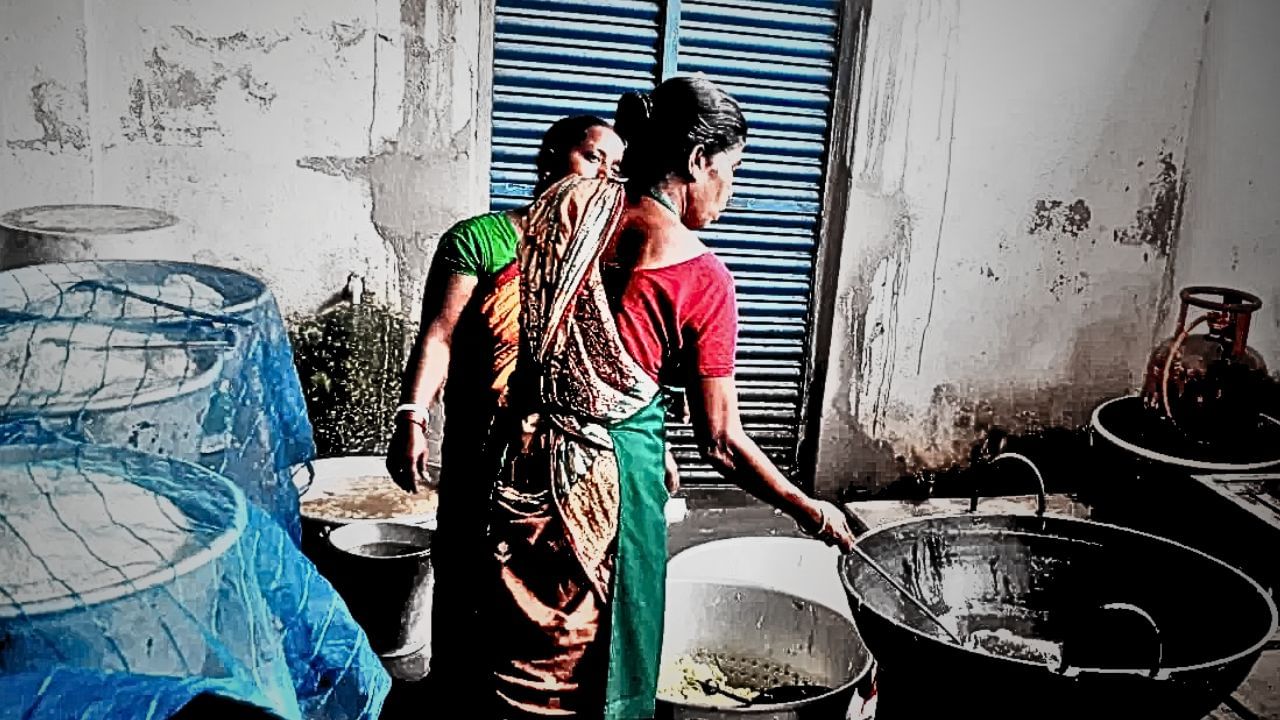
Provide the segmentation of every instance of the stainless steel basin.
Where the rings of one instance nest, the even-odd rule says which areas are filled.
[[[831,608],[783,592],[742,584],[673,579],[668,582],[662,667],[668,669],[681,658],[697,655],[715,659],[731,685],[758,691],[774,685],[806,682],[831,688],[825,694],[799,701],[769,705],[718,707],[704,700],[671,697],[660,684],[656,717],[689,720],[720,720],[745,717],[790,720],[845,717],[860,681],[867,677],[873,662],[852,620]]]

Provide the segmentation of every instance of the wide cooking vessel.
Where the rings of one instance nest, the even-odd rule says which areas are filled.
[[[1038,515],[990,515],[967,513],[911,519],[872,530],[858,539],[858,546],[921,600],[968,644],[957,645],[855,554],[841,558],[840,570],[859,630],[879,666],[879,712],[881,717],[944,717],[963,706],[986,718],[1203,718],[1244,681],[1277,628],[1277,609],[1270,595],[1248,575],[1204,553],[1158,536],[1091,521],[1044,515],[1043,491]]]
[[[384,521],[417,526],[432,530],[436,528],[436,492],[430,489],[421,489],[417,495],[410,495],[396,486],[385,467],[385,457],[372,455],[351,455],[318,459],[294,467],[293,482],[299,497],[302,532],[302,549],[308,557],[326,572],[334,559],[331,545],[327,538],[332,531],[350,523],[364,521]]]
[[[759,690],[800,678],[830,688],[829,692],[808,699],[771,705],[736,707],[713,707],[706,703],[671,699],[660,683],[656,718],[674,720],[792,720],[846,718],[861,683],[869,678],[872,661],[852,621],[829,607],[779,591],[743,584],[672,579],[667,584],[662,663],[668,674],[676,659],[700,653],[714,657],[732,685]]]

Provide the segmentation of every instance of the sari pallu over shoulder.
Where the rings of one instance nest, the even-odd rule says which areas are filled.
[[[501,468],[494,485],[490,532],[498,580],[489,624],[504,640],[492,649],[498,717],[586,717],[616,720],[650,717],[654,702],[661,637],[662,591],[665,567],[663,416],[659,387],[627,351],[614,318],[601,271],[601,256],[618,229],[625,208],[623,188],[614,181],[569,178],[552,187],[532,205],[520,250],[520,348],[504,418],[491,436],[490,452]]]
[[[526,235],[519,252],[521,271],[521,361],[533,366],[517,371],[524,381],[537,384],[524,395],[538,406],[527,410],[528,426],[549,458],[551,488],[569,543],[601,601],[608,601],[611,583],[609,555],[618,531],[619,475],[610,429],[646,409],[658,395],[659,387],[626,350],[613,317],[600,268],[600,257],[616,231],[626,202],[622,185],[614,181],[569,177],[553,186],[530,207]]]

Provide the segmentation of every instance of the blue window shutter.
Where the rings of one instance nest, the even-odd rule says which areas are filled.
[[[497,0],[495,22],[492,151],[490,180],[492,209],[507,209],[528,203],[536,180],[534,162],[541,136],[554,121],[568,115],[595,114],[611,122],[619,96],[626,91],[651,89],[659,71],[662,9],[660,2],[632,0]]]
[[[699,235],[724,259],[736,278],[740,312],[737,382],[745,430],[789,475],[796,468],[799,431],[805,419],[804,389],[813,283],[820,222],[829,119],[833,99],[840,17],[840,0],[703,0],[682,0],[679,30],[678,74],[703,73],[735,97],[743,107],[749,126],[748,144],[728,213]],[[672,427],[671,440],[684,475],[697,479],[718,477],[698,456],[690,427]]]
[[[699,235],[725,260],[736,278],[741,319],[737,379],[741,411],[748,434],[789,474],[796,466],[799,431],[805,421],[803,403],[811,305],[840,20],[840,0],[673,0],[666,2],[519,0],[497,0],[495,55],[493,151],[491,186],[494,209],[527,203],[534,180],[533,159],[542,132],[560,116],[590,112],[611,120],[618,95],[627,90],[648,90],[671,74],[703,73],[736,97],[744,108],[750,128],[748,146],[728,213]],[[672,424],[668,435],[686,481],[715,481],[721,478],[699,458],[689,425]]]

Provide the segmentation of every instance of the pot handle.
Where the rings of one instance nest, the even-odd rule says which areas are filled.
[[[1144,610],[1130,603],[1113,602],[1101,605],[1098,609],[1104,612],[1126,613],[1142,620],[1150,627],[1154,648],[1154,657],[1150,670],[1142,671],[1126,669],[1088,668],[1095,672],[1110,672],[1122,674],[1144,674],[1153,679],[1161,680],[1169,678],[1169,671],[1162,670],[1164,645],[1161,630],[1152,616]],[[1071,658],[1070,649],[1075,646],[1069,636],[1063,643],[1061,663],[1055,671],[1067,677],[1076,677],[1086,668],[1069,664]]]
[[[311,460],[306,460],[301,463],[306,470],[308,475],[305,485],[296,488],[299,498],[308,492],[315,480],[316,472],[313,464]],[[295,474],[301,471],[301,467],[295,470]]]
[[[1037,494],[1038,501],[1036,515],[1041,516],[1045,515],[1047,501],[1046,496],[1046,486],[1039,468],[1028,458],[1018,453],[1006,452],[996,456],[987,463],[991,465],[1003,459],[1013,459],[1021,461],[1031,468],[1038,483]],[[978,485],[975,481],[969,512],[976,512],[980,496]]]

